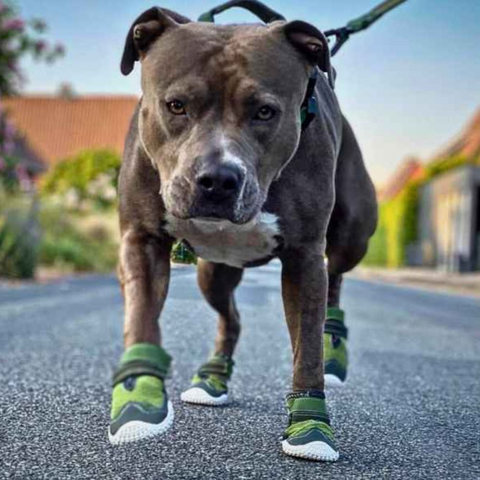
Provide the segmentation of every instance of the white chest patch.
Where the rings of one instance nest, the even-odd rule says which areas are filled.
[[[169,234],[180,240],[186,240],[193,248],[200,258],[217,263],[223,263],[235,267],[241,268],[247,263],[270,256],[278,245],[278,241],[274,237],[280,234],[276,215],[267,213],[262,213],[247,224],[239,225],[226,221],[207,221],[195,219],[189,220],[181,220],[167,214],[165,228]]]

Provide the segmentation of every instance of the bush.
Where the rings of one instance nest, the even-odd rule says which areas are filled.
[[[385,266],[391,268],[396,268],[405,265],[407,246],[416,241],[417,237],[418,193],[420,182],[416,181],[410,183],[394,198],[381,204],[379,210],[379,221],[377,229],[370,241],[369,249],[363,263],[370,266]]]
[[[66,212],[62,207],[45,204],[40,213],[40,222],[42,229],[42,239],[39,254],[39,261],[42,265],[70,271],[91,271],[104,272],[111,271],[117,263],[118,249],[118,244],[115,237],[111,232],[109,227],[83,225],[92,217],[84,217]]]
[[[55,165],[43,179],[41,186],[43,196],[54,196],[60,199],[61,203],[71,210],[87,210],[91,207],[104,210],[116,205],[116,194],[118,175],[121,163],[120,155],[110,150],[87,150],[64,160]]]
[[[34,277],[38,254],[39,234],[38,225],[36,219],[35,205],[31,198],[10,198],[7,203],[6,198],[1,198],[2,209],[0,212],[0,276],[3,277],[19,279],[28,279]]]
[[[387,266],[387,229],[385,209],[385,205],[381,204],[379,207],[379,215],[377,228],[374,234],[370,239],[367,253],[362,261],[362,264],[368,266]]]

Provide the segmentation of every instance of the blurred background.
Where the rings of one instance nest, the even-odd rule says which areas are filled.
[[[0,278],[48,278],[79,271],[110,271],[115,267],[118,242],[116,211],[116,180],[129,120],[140,94],[139,68],[128,77],[122,77],[119,67],[125,36],[133,20],[153,3],[149,0],[123,2],[87,0],[0,0]],[[380,223],[361,271],[366,275],[392,275],[426,282],[445,281],[446,273],[457,281],[477,282],[480,268],[480,65],[478,59],[480,3],[472,0],[409,0],[364,32],[354,36],[332,61],[338,73],[336,88],[343,110],[355,129],[380,199]],[[377,0],[333,0],[293,2],[271,0],[269,5],[290,19],[305,19],[323,30],[342,26],[376,6]],[[161,5],[195,19],[214,3],[196,1],[164,1]],[[255,21],[254,17],[240,9],[221,16],[220,22]],[[176,252],[180,260],[188,261],[187,252]]]

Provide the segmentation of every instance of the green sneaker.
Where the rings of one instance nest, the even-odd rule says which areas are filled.
[[[147,343],[140,343],[132,346],[126,350],[121,359],[120,365],[114,374],[111,415],[111,421],[108,433],[110,442],[115,445],[141,440],[164,433],[172,425],[174,415],[172,405],[167,396],[164,384],[164,380],[167,375],[172,358],[159,346]]]
[[[339,308],[331,307],[327,309],[327,318],[324,330],[324,365],[325,381],[328,386],[343,385],[346,380],[348,364],[348,356],[346,343],[348,331],[344,324],[344,312]]]
[[[292,393],[287,396],[286,403],[289,414],[289,424],[284,433],[282,444],[282,449],[284,453],[291,456],[311,460],[331,462],[338,460],[339,454],[335,444],[333,431],[330,426],[330,422],[326,406],[325,396],[321,391],[311,391],[296,393]]]
[[[185,391],[181,394],[181,400],[188,403],[210,406],[226,405],[229,401],[227,382],[230,378],[232,373],[234,363],[231,358],[220,354],[215,354],[210,360],[199,369],[192,379],[190,388]]]

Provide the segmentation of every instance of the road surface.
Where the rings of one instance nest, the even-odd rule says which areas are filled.
[[[280,437],[286,421],[283,399],[289,388],[291,373],[291,352],[279,294],[279,264],[273,263],[268,266],[248,271],[238,295],[243,327],[232,385],[234,404],[218,409],[182,405],[178,398],[195,368],[206,358],[212,346],[215,329],[214,314],[199,296],[192,267],[174,269],[170,294],[162,320],[165,346],[174,357],[173,378],[167,383],[177,416],[174,427],[165,436],[145,443],[112,448],[107,440],[111,372],[122,351],[122,303],[115,277],[87,277],[60,281],[51,285],[0,286],[0,478],[35,479],[296,479],[480,479],[480,300],[358,280],[346,280],[343,302],[350,326],[351,371],[346,387],[326,392],[342,457],[337,464],[320,464],[288,458],[281,453]]]

